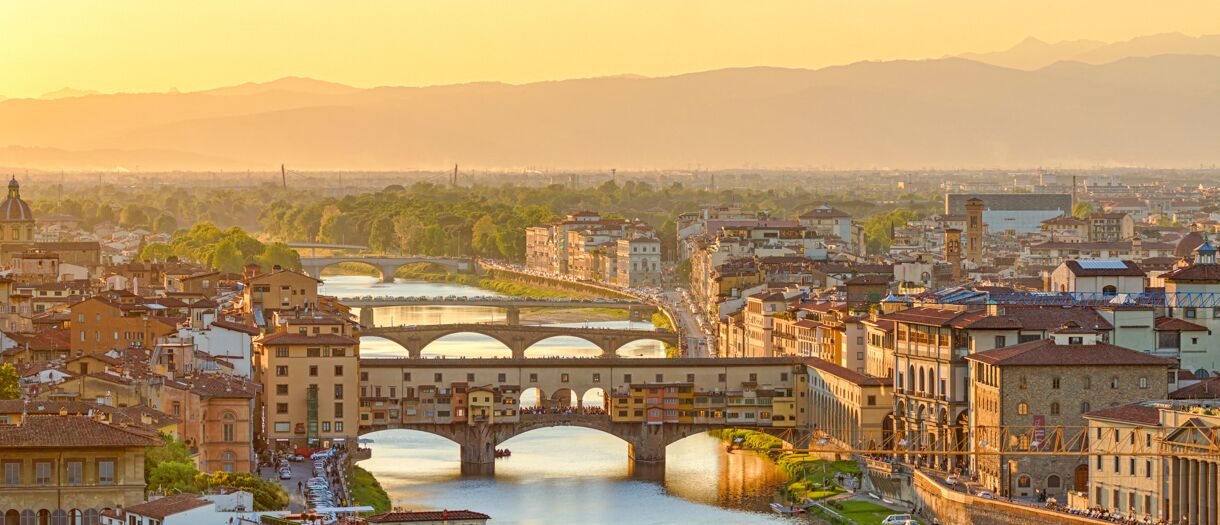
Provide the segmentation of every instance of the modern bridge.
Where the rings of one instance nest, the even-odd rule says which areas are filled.
[[[681,359],[536,358],[531,359],[360,359],[361,434],[392,429],[414,430],[439,435],[460,445],[464,472],[494,472],[495,449],[510,438],[542,427],[573,426],[594,429],[619,437],[628,444],[629,457],[636,462],[663,463],[667,445],[694,434],[725,428],[749,428],[787,439],[795,447],[805,446],[810,425],[807,411],[797,409],[808,401],[808,378],[801,358]],[[537,408],[522,408],[522,393],[536,390]],[[585,398],[599,399],[602,410],[586,407]]]
[[[559,308],[566,309],[589,308],[603,308],[624,309],[629,312],[629,318],[636,321],[644,313],[649,313],[657,310],[656,306],[634,300],[604,299],[589,300],[571,299],[553,299],[498,297],[369,297],[360,298],[345,298],[341,300],[347,306],[360,308],[360,323],[367,327],[374,326],[373,310],[378,307],[423,306],[461,306],[502,308],[506,310],[507,324],[515,325],[520,323],[520,309],[525,308]]]
[[[399,326],[391,327],[365,327],[359,335],[379,337],[395,342],[406,349],[410,358],[420,358],[425,347],[439,338],[456,333],[471,333],[489,336],[504,344],[512,353],[513,358],[525,359],[525,350],[538,342],[554,337],[565,336],[583,339],[597,346],[602,352],[602,357],[614,357],[617,350],[627,343],[640,340],[654,340],[677,346],[679,335],[668,331],[575,327],[470,323]]]

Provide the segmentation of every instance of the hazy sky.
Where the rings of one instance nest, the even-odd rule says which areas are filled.
[[[36,0],[0,2],[0,95],[30,97],[67,86],[111,92],[191,90],[298,75],[362,86],[439,84],[484,80],[519,82],[632,73],[654,76],[735,66],[819,67],[862,60],[935,57],[962,52],[1004,50],[1029,35],[1050,41],[1086,38],[1111,42],[1154,33],[1175,31],[1193,35],[1220,33],[1220,1],[1126,0],[910,0],[563,0],[225,1]]]

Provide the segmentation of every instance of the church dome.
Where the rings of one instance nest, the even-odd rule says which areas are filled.
[[[14,176],[9,184],[8,196],[0,205],[0,221],[8,222],[33,221],[33,216],[32,211],[27,203],[20,198],[19,185]]]

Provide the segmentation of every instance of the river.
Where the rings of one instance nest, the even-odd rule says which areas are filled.
[[[435,435],[393,429],[369,434],[373,458],[360,464],[378,478],[395,505],[413,510],[466,509],[488,513],[496,525],[641,524],[775,524],[792,520],[769,513],[768,505],[785,479],[781,471],[767,459],[748,453],[727,454],[718,439],[707,435],[695,435],[669,446],[663,471],[632,472],[624,441],[594,430],[568,427],[535,430],[508,440],[501,446],[512,450],[512,457],[497,460],[495,477],[469,477],[460,475],[459,446]],[[463,285],[402,280],[384,285],[364,276],[327,276],[319,292],[340,297],[375,295],[408,296],[488,296],[496,293]],[[424,324],[503,321],[502,309],[471,307],[379,307],[374,316],[377,324]],[[432,343],[422,352],[426,356],[509,356],[508,350],[491,338],[472,334],[455,334]],[[599,349],[584,340],[564,337],[544,341],[527,350],[527,356],[597,355]],[[361,357],[400,357],[406,353],[394,343],[377,337],[361,340]],[[630,357],[659,357],[665,355],[661,343],[643,340],[620,349],[619,354]],[[651,323],[621,320],[565,324],[650,329]],[[522,406],[533,404],[526,391],[522,396]]]

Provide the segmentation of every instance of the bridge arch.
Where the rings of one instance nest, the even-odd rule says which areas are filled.
[[[580,394],[581,406],[585,408],[599,408],[605,410],[609,408],[609,398],[608,393],[603,387],[590,387]]]
[[[660,348],[660,355],[655,357],[664,357],[664,351],[666,342],[655,337],[640,336],[620,343],[612,352],[616,355],[621,355],[625,350],[629,352],[638,348],[636,344],[643,342],[654,342],[658,344]],[[654,357],[641,353],[637,356],[646,357]],[[639,350],[643,350],[641,347]]]
[[[528,342],[523,351],[524,357],[569,357],[566,353],[562,355],[554,355],[546,354],[546,347],[543,343],[554,340],[558,340],[562,341],[566,339],[579,341],[588,344],[592,349],[590,356],[606,355],[607,350],[597,343],[589,338],[574,334],[569,334],[555,335],[545,334],[539,337],[523,340],[523,342]]]
[[[321,271],[326,268],[341,263],[363,263],[377,268],[381,278],[381,282],[393,282],[394,275],[399,268],[405,265],[420,263],[429,263],[444,267],[448,270],[456,273],[472,269],[472,264],[467,260],[457,258],[405,256],[401,257],[361,255],[338,255],[330,257],[301,257],[302,268],[310,275],[316,278],[320,277]]]

